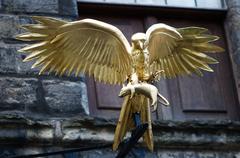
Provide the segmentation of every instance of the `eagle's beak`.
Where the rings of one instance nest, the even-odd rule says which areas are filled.
[[[144,42],[140,41],[138,41],[139,43],[140,48],[143,50],[144,48]]]

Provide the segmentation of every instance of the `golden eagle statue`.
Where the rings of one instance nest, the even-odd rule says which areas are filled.
[[[207,29],[199,27],[194,27],[176,28],[160,23],[152,25],[145,33],[137,33],[131,36],[131,46],[126,38],[120,30],[112,25],[99,21],[91,19],[87,19],[71,22],[60,20],[54,18],[37,16],[32,17],[38,24],[29,24],[21,26],[29,32],[23,34],[17,35],[17,39],[24,41],[31,41],[35,42],[19,50],[21,52],[25,52],[30,54],[23,60],[26,61],[36,60],[32,67],[41,67],[39,74],[46,72],[50,73],[53,72],[57,75],[70,75],[74,74],[77,76],[81,73],[93,76],[95,80],[110,84],[121,84],[128,83],[122,89],[119,96],[124,96],[124,99],[115,133],[113,150],[116,150],[126,134],[126,132],[134,128],[135,124],[131,116],[135,113],[139,113],[141,122],[148,123],[147,131],[143,134],[143,140],[148,149],[153,151],[153,137],[151,123],[151,105],[155,111],[157,104],[157,95],[163,105],[169,105],[168,101],[162,96],[158,92],[157,88],[151,84],[154,80],[158,80],[160,77],[167,78],[173,78],[182,75],[188,75],[192,73],[202,76],[201,70],[213,71],[208,65],[219,63],[215,59],[206,55],[205,53],[223,52],[222,48],[211,43],[219,39],[218,37],[209,34]]]

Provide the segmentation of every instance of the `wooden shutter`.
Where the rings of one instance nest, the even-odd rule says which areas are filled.
[[[179,27],[196,26],[208,28],[210,33],[220,36],[220,40],[215,43],[221,46],[226,50],[224,53],[214,54],[209,54],[219,60],[219,64],[210,66],[214,69],[214,73],[204,72],[204,77],[191,76],[179,77],[176,79],[168,80],[167,84],[173,108],[173,118],[177,120],[200,119],[237,119],[239,118],[236,98],[234,90],[234,86],[231,65],[229,58],[228,50],[225,39],[223,24],[221,21],[216,20],[205,20],[197,19],[197,20],[162,18],[158,18],[158,22],[167,23],[175,27]]]

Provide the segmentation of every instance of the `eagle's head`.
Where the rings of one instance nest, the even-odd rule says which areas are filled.
[[[132,43],[132,47],[136,49],[144,50],[146,45],[145,43],[146,41],[146,34],[144,33],[136,33],[132,35],[131,39]]]

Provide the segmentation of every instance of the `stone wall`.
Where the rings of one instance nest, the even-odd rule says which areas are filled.
[[[226,33],[228,37],[228,45],[233,69],[235,82],[237,91],[238,91],[238,100],[240,103],[240,31],[240,1],[238,0],[228,0],[226,2],[228,6],[228,12],[227,17],[225,23]]]
[[[33,23],[30,17],[32,15],[39,15],[50,16],[58,18],[63,18],[66,20],[71,20],[76,19],[78,15],[76,1],[72,0],[1,0],[0,3],[0,95],[0,113],[8,114],[17,113],[35,118],[56,117],[67,117],[79,114],[88,113],[86,90],[86,86],[83,77],[72,78],[49,76],[39,76],[37,73],[37,69],[31,69],[31,63],[23,63],[22,60],[26,56],[17,52],[18,49],[24,46],[23,43],[14,39],[14,35],[24,32],[19,26],[22,24]]]
[[[68,148],[81,147],[106,143],[111,144],[113,139],[115,126],[117,120],[107,120],[88,116],[89,112],[87,98],[86,85],[83,77],[70,77],[40,76],[37,73],[37,69],[30,69],[32,63],[23,63],[24,54],[17,53],[17,50],[25,45],[24,43],[14,39],[15,35],[23,32],[18,25],[35,22],[28,16],[33,15],[40,15],[49,16],[71,20],[77,19],[78,13],[76,0],[0,0],[0,157],[3,158],[10,156],[25,154],[33,154],[60,150]],[[145,151],[145,157],[172,158],[240,158],[240,123],[229,121],[195,121],[185,122],[159,121],[153,123],[155,151],[152,153],[139,148],[140,144],[128,157],[139,157],[139,152]],[[227,32],[232,35],[237,34],[229,39],[229,45],[232,50],[234,60],[238,63],[238,59],[234,55],[238,54],[239,43],[237,22],[240,5],[235,6],[236,0],[230,0],[227,2],[231,5],[226,23]],[[50,158],[67,157],[82,157],[86,158],[97,157],[111,158],[117,154],[109,148],[88,151],[71,154],[52,156]]]
[[[110,146],[102,149],[96,149],[88,151],[72,153],[77,157],[92,158],[92,157],[101,158],[113,158],[118,153],[111,150],[111,144],[113,139],[116,120],[112,120],[98,119],[90,117],[74,117],[62,119],[35,120],[22,116],[5,115],[0,117],[0,122],[1,126],[0,131],[0,157],[29,154],[36,154],[46,152],[58,151],[69,148],[83,147],[87,147],[106,144],[110,144]],[[145,153],[145,157],[164,158],[239,158],[240,154],[240,139],[239,135],[240,131],[240,123],[228,121],[192,121],[184,122],[162,121],[160,122],[154,122],[153,127],[155,149],[153,153],[149,152],[139,144],[128,156],[128,158],[138,158],[143,153]],[[70,158],[70,154],[61,154],[54,156],[54,158],[63,157]]]

